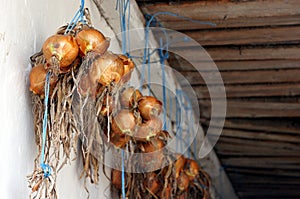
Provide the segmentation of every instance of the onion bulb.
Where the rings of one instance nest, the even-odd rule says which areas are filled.
[[[111,53],[105,53],[105,54],[101,56],[94,60],[89,71],[89,75],[91,80],[93,83],[98,82],[104,86],[108,86],[109,85],[113,82],[118,83],[120,80],[124,72],[123,66],[122,62],[118,56]]]
[[[109,43],[101,32],[97,30],[92,28],[87,28],[89,29],[84,29],[82,30],[78,33],[77,34],[75,38],[77,43],[79,47],[79,51],[80,55],[85,56],[88,52],[92,51],[96,51],[101,54],[105,53],[108,47],[109,47]]]
[[[47,72],[43,64],[40,64],[32,68],[29,76],[30,84],[30,91],[31,91],[35,94],[42,96],[44,96],[45,92],[45,84]],[[58,79],[56,76],[51,76],[50,79],[50,92],[52,91],[56,84]]]
[[[121,183],[122,181],[122,175],[121,171],[114,169],[112,169],[111,174],[111,182],[117,189],[121,189],[122,185]]]
[[[165,145],[163,141],[159,139],[153,139],[149,142],[145,143],[143,143],[143,152],[148,153],[154,152],[162,149]]]
[[[138,102],[138,109],[141,115],[144,120],[149,120],[153,117],[158,117],[162,110],[162,104],[159,100],[154,97],[150,96],[143,96]]]
[[[176,157],[178,158],[175,163],[175,164],[174,168],[175,166],[175,177],[178,178],[180,173],[183,169],[186,162],[186,160],[183,155],[180,155]]]
[[[142,96],[142,95],[140,91],[133,88],[133,87],[129,87],[127,88],[121,92],[120,97],[120,103],[123,108],[132,108],[133,105],[134,107],[135,102],[137,102]]]
[[[119,58],[122,60],[124,69],[124,74],[122,78],[122,81],[125,82],[129,81],[131,77],[131,74],[135,66],[132,60],[126,56],[124,55],[119,55]]]
[[[185,191],[188,189],[189,185],[189,177],[183,172],[182,171],[177,179],[177,187],[180,189],[178,190]]]
[[[185,170],[185,172],[189,177],[190,181],[193,181],[195,178],[199,173],[199,167],[196,161],[189,159],[187,159],[186,166],[184,166],[188,169]]]
[[[151,138],[157,136],[160,132],[162,128],[162,123],[161,119],[157,117],[154,117],[149,120],[145,122],[138,126],[137,127],[134,136],[136,140],[141,141],[149,141],[150,139]]]
[[[112,120],[112,124],[111,128],[113,132],[120,134],[124,134],[131,135],[133,134],[136,124],[135,118],[133,113],[127,110],[123,109],[124,110],[121,110],[114,116]]]
[[[114,146],[118,148],[122,148],[129,142],[130,138],[130,137],[124,134],[117,132],[112,132],[111,134],[110,141]]]
[[[56,58],[59,64],[60,70],[65,71],[71,63],[75,60],[78,55],[78,53],[79,49],[74,37],[70,35],[53,35],[46,40],[43,45],[43,54],[48,63],[53,64],[51,59],[54,57]]]

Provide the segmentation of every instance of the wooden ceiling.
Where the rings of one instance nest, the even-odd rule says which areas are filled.
[[[196,20],[209,21],[218,24],[214,27],[200,24],[165,15],[160,15],[156,18],[164,27],[180,31],[193,38],[201,44],[214,60],[221,74],[225,84],[227,97],[227,116],[222,135],[215,148],[224,168],[229,176],[237,194],[241,199],[254,198],[300,198],[300,60],[300,0],[204,0],[198,1],[138,0],[139,6],[144,14],[150,14],[167,11]],[[206,85],[194,68],[189,63],[174,54],[169,60],[170,65],[183,74],[190,82],[198,96],[202,118],[200,118],[203,127],[207,127],[210,120],[210,97]],[[199,67],[206,63],[198,58]],[[197,59],[197,55],[191,50],[191,56]],[[217,121],[213,126],[219,128]]]

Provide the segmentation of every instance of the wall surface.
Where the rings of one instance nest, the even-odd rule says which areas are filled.
[[[0,111],[1,115],[0,122],[0,148],[1,154],[0,161],[0,195],[2,199],[28,198],[29,191],[26,176],[32,172],[33,168],[33,162],[37,151],[34,140],[33,123],[32,117],[30,93],[28,89],[28,75],[30,70],[29,57],[34,53],[40,50],[45,39],[54,33],[58,27],[69,22],[79,7],[79,0],[70,0],[66,1],[54,0],[15,0],[11,1],[7,0],[0,0],[1,5],[0,38],[0,62],[1,66],[0,79],[1,82],[0,87],[1,96],[0,101]],[[73,161],[72,165],[68,165],[59,173],[58,182],[57,181],[59,198],[86,198],[87,194],[83,187],[83,181],[79,179],[80,171],[79,161]],[[112,37],[113,33],[103,18],[101,19],[97,9],[90,1],[86,1],[86,6],[90,9],[94,25],[106,35]],[[107,180],[104,176],[100,176],[101,180],[99,186],[89,186],[90,190],[91,198],[103,198],[109,193]],[[110,49],[114,51],[118,50],[118,46],[111,46]]]

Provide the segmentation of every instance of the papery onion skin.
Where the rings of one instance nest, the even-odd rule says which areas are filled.
[[[122,148],[126,146],[130,139],[130,136],[124,135],[122,132],[121,134],[117,132],[113,132],[111,133],[110,142],[117,148]]]
[[[186,172],[187,176],[189,176],[190,181],[193,181],[195,178],[199,173],[199,166],[195,160],[187,159],[186,164],[187,169],[185,169],[185,174]]]
[[[115,187],[116,188],[120,190],[122,185],[121,183],[122,181],[121,177],[122,179],[121,171],[114,169],[112,169],[111,174],[111,182]]]
[[[189,181],[190,181],[188,176],[183,172],[182,171],[177,179],[177,185],[179,189],[179,190],[184,191],[186,191],[188,189],[189,185]]]
[[[47,72],[43,64],[39,64],[31,69],[30,76],[29,74],[30,85],[29,89],[35,94],[39,95],[43,97],[45,93],[45,84]],[[55,86],[57,82],[58,78],[54,76],[50,77],[50,92],[52,91]]]
[[[141,98],[138,103],[138,109],[140,113],[140,114],[144,120],[149,120],[153,117],[155,117],[159,116],[162,110],[162,102],[161,102],[157,99],[155,97],[149,96],[145,96]]]
[[[123,109],[122,109],[114,116],[112,120],[112,124],[111,128],[115,133],[122,134],[132,135],[136,126],[136,120],[133,113],[127,110]]]
[[[157,136],[160,132],[162,128],[162,123],[161,119],[157,117],[154,117],[149,120],[137,126],[134,136],[137,141],[141,141],[145,142],[150,140],[153,137]]]
[[[115,107],[115,105],[114,100],[112,96],[108,96],[106,95],[103,100],[103,102],[102,106],[101,111],[100,110],[101,115],[106,117],[107,115],[112,113],[112,112]],[[107,106],[107,101],[108,101],[108,105]],[[107,99],[108,97],[108,100]]]
[[[90,69],[89,74],[90,78],[92,82],[99,82],[101,85],[106,86],[110,85],[112,82],[117,83],[121,80],[121,78],[123,75],[124,71],[123,67],[123,63],[118,56],[111,53],[105,53],[104,55],[100,56],[95,60],[93,62]]]
[[[186,157],[185,159],[183,155],[177,155],[177,158],[179,159],[176,160],[174,165],[175,169],[175,177],[178,178],[180,174],[180,173],[184,168],[184,166],[186,162]]]
[[[136,101],[137,102],[142,96],[142,95],[140,91],[133,88],[133,87],[129,87],[127,88],[121,92],[120,97],[120,103],[123,108],[132,108]]]
[[[65,71],[67,67],[71,65],[78,55],[79,49],[74,37],[70,35],[53,35],[46,40],[43,45],[43,54],[48,63],[53,64],[51,58],[54,57],[56,58],[59,64],[59,66],[61,70]]]
[[[131,59],[124,55],[119,55],[119,58],[122,60],[124,69],[124,74],[122,78],[123,83],[124,82],[128,82],[130,80],[132,71],[134,70],[135,65],[133,61]]]
[[[79,32],[75,37],[77,43],[79,47],[79,53],[81,56],[85,56],[88,52],[93,51],[97,51],[101,54],[102,54],[106,51],[109,46],[109,42],[107,42],[105,37],[101,32],[97,30],[92,28],[87,28],[89,29],[84,29]]]

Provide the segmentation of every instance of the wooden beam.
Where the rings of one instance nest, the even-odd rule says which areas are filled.
[[[282,169],[272,169],[266,168],[268,169],[258,168],[251,168],[247,167],[243,168],[239,167],[226,167],[226,171],[230,174],[236,174],[252,176],[260,176],[271,177],[276,176],[282,178],[291,178],[289,177],[299,178],[300,176],[300,170]]]
[[[243,145],[246,147],[247,146],[251,146],[263,149],[270,149],[279,150],[284,149],[292,151],[300,151],[300,147],[298,144],[282,142],[278,141],[266,141],[268,140],[262,141],[249,139],[245,139],[233,137],[225,137],[221,136],[218,141],[218,143],[230,144]]]
[[[288,69],[284,70],[275,70],[253,71],[236,71],[220,72],[225,85],[228,84],[254,84],[269,83],[267,84],[274,83],[296,83],[300,82],[300,69]],[[188,72],[182,71],[181,73],[191,85],[209,85],[218,84],[219,82],[218,76],[219,72]],[[209,81],[206,82],[201,78],[204,77]]]
[[[284,46],[262,47],[239,47],[241,48],[233,47],[216,47],[206,48],[201,50],[192,46],[180,47],[180,46],[169,49],[175,53],[179,54],[184,54],[186,60],[191,61],[197,62],[202,61],[200,62],[207,61],[237,61],[272,60],[291,60],[289,59],[300,60],[300,46],[296,45],[292,45],[290,46]],[[206,68],[202,67],[203,70],[207,70]]]
[[[167,28],[179,30],[194,29],[220,28],[237,27],[246,27],[280,25],[290,25],[299,24],[300,18],[300,12],[298,8],[300,7],[300,2],[297,0],[281,1],[283,0],[273,0],[272,2],[260,0],[241,2],[219,1],[215,1],[203,0],[205,1],[188,2],[177,4],[166,4],[166,3],[150,5],[142,5],[141,8],[144,13],[151,14],[168,11],[182,16],[196,20],[207,21],[213,22],[217,25],[216,27],[195,23],[167,15],[161,15],[156,18]]]
[[[235,130],[233,129],[224,128],[222,132],[222,137],[226,137],[243,138],[248,139],[259,140],[263,141],[264,140],[273,141],[277,141],[293,143],[300,143],[300,136],[298,135],[287,135],[282,132],[281,134],[277,133],[258,132],[252,131]],[[211,136],[215,136],[213,133]],[[216,130],[219,128],[215,128]],[[212,130],[214,129],[213,127]]]
[[[231,61],[215,61],[214,63],[215,65],[209,62],[204,62],[199,59],[199,61],[194,65],[183,59],[178,56],[170,56],[169,63],[171,67],[178,71],[198,71],[196,70],[205,71],[215,71],[212,67],[216,65],[218,70],[221,71],[240,71],[255,70],[278,69],[299,69],[300,67],[300,59],[298,60],[289,60],[285,59],[279,60],[261,60],[247,61],[243,60]]]
[[[227,165],[243,167],[266,168],[281,169],[281,168],[292,169],[299,169],[300,163],[300,158],[298,157],[261,157],[257,156],[259,157],[237,157],[221,158],[221,162],[225,165]]]
[[[260,131],[278,133],[282,133],[300,135],[300,119],[298,118],[281,118],[275,119],[277,118],[267,119],[255,119],[251,118],[251,119],[244,118],[234,119],[229,119],[229,118],[225,120],[224,128],[236,129],[250,131]],[[210,123],[211,127],[220,127],[221,125],[219,121],[217,120],[213,120],[211,124]],[[210,121],[211,120],[206,119],[202,120],[201,119],[201,124],[206,127],[209,125]]]
[[[245,118],[243,117],[250,118],[258,118],[271,117],[275,118],[286,117],[300,117],[300,103],[292,102],[265,102],[249,101],[231,100],[227,100],[227,109],[226,118]],[[200,107],[203,117],[210,118],[211,106],[210,101],[199,101]],[[217,102],[215,107],[218,111],[218,106],[222,104]]]
[[[226,92],[226,97],[229,98],[253,97],[288,97],[299,96],[300,94],[300,83],[296,83],[294,84],[265,84],[259,85],[255,84],[247,85],[227,85],[225,86]],[[210,95],[213,94],[215,98],[219,98],[223,97],[218,90],[218,86],[212,86],[212,93],[210,94],[207,87],[199,85],[200,86],[193,86],[193,89],[199,99],[210,99]]]
[[[212,46],[227,45],[247,45],[252,44],[250,45],[265,44],[285,44],[294,42],[299,43],[300,41],[300,26],[292,26],[288,27],[280,27],[254,28],[248,29],[250,28],[238,29],[231,29],[212,31],[188,31],[182,32],[192,38],[198,42],[203,46],[209,46],[214,45]]]

